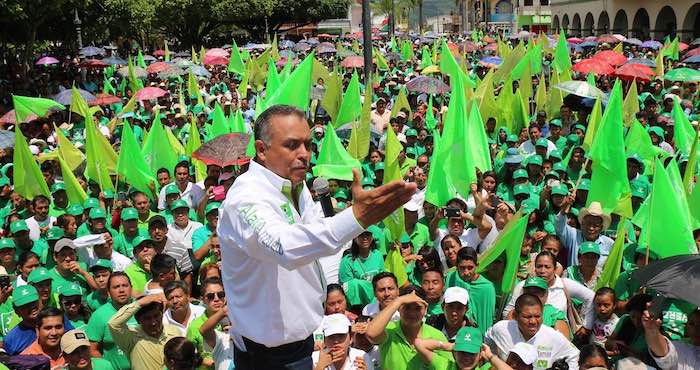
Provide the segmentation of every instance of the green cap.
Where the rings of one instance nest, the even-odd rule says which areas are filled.
[[[105,199],[114,199],[115,197],[115,192],[111,190],[104,190],[103,192]]]
[[[539,277],[533,277],[526,279],[524,283],[523,288],[534,287],[539,288],[544,290],[548,290],[548,285],[546,281],[543,278]]]
[[[37,290],[33,286],[29,285],[24,285],[16,288],[13,293],[12,297],[13,305],[19,307],[31,303],[39,301],[39,296]]]
[[[79,216],[83,214],[84,210],[83,206],[79,204],[72,204],[67,208],[66,213],[73,216]]]
[[[180,199],[176,200],[171,204],[170,209],[171,211],[180,208],[185,208],[189,209],[189,206],[186,201],[182,200],[183,199]]]
[[[515,143],[518,141],[518,136],[514,134],[508,134],[506,138],[506,142],[510,142]]]
[[[220,203],[218,202],[214,202],[207,204],[207,206],[205,208],[205,215],[209,214],[212,211],[218,210],[219,206],[220,208]]]
[[[417,137],[417,133],[418,134],[416,130],[411,128],[412,129],[407,129],[405,135],[407,137]]]
[[[97,207],[100,207],[100,203],[98,199],[94,198],[89,198],[84,202],[83,207],[85,210]]]
[[[538,147],[542,147],[547,148],[548,146],[548,140],[545,138],[541,138],[537,140],[535,146]]]
[[[410,147],[406,148],[406,155],[411,154],[415,155],[416,153],[416,151],[414,147]]]
[[[88,269],[93,272],[95,271],[93,270],[100,269],[107,269],[111,271],[113,270],[111,261],[106,259],[99,259]]]
[[[366,187],[370,186],[373,187],[375,186],[374,180],[370,177],[364,177],[362,180],[362,184],[363,188]]]
[[[48,270],[44,267],[39,267],[34,270],[28,275],[28,283],[39,283],[48,280],[52,280],[52,277],[50,275]]]
[[[530,164],[542,166],[543,162],[543,160],[541,156],[539,155],[532,155],[527,159],[527,163],[528,165]]]
[[[0,250],[7,249],[15,249],[15,244],[13,239],[9,238],[4,238],[0,239]]]
[[[530,189],[528,185],[522,184],[518,184],[514,186],[513,191],[514,195],[527,195],[530,193]]]
[[[96,207],[89,210],[89,219],[93,220],[101,218],[105,218],[105,220],[107,216],[106,211],[99,207]]]
[[[638,246],[635,250],[635,254],[639,254],[646,255],[647,251],[647,247],[645,246]],[[649,260],[657,260],[660,258],[659,257],[654,251],[650,249],[649,252]]]
[[[570,134],[565,138],[567,138],[567,142],[570,144],[578,144],[580,140],[579,136],[575,134]]]
[[[596,254],[600,256],[601,254],[599,246],[596,243],[588,241],[582,242],[579,246],[578,254],[581,255],[588,253],[592,253]]]
[[[10,185],[10,181],[8,177],[3,175],[1,176],[0,177],[0,187],[4,186],[8,186]]]
[[[584,178],[580,181],[578,190],[590,190],[590,179]]]
[[[11,223],[10,228],[11,233],[14,234],[21,231],[29,231],[29,229],[27,225],[25,220],[18,220]]]
[[[515,179],[519,179],[523,178],[528,179],[529,177],[527,171],[523,169],[517,169],[513,174],[513,178]]]
[[[170,184],[165,187],[165,195],[178,194],[178,195],[180,194],[179,190],[176,185],[172,184]]]
[[[550,158],[556,158],[560,160],[562,160],[561,152],[558,150],[554,150],[550,152],[548,156]]]
[[[567,186],[563,184],[559,184],[561,185],[556,186],[553,188],[552,189],[552,194],[555,195],[567,196],[569,193],[568,189],[569,190]]]
[[[55,226],[50,228],[47,232],[46,239],[47,241],[51,241],[58,240],[64,237],[65,233],[63,229]]]
[[[374,171],[382,170],[386,169],[385,168],[384,162],[379,162],[374,165]]]
[[[74,282],[72,283],[65,284],[57,288],[59,295],[66,296],[82,296],[83,294],[82,288],[81,288],[79,284],[78,284]]]
[[[579,129],[585,132],[586,131],[586,127],[580,124],[576,124],[575,126],[574,124],[574,130],[577,129]]]
[[[664,129],[658,126],[653,126],[648,128],[648,132],[651,134],[652,133],[656,135],[661,138],[665,138],[665,134]]]
[[[333,197],[337,199],[342,199],[347,200],[349,199],[348,192],[345,188],[338,188],[335,193]]]
[[[50,189],[51,194],[53,194],[57,192],[62,190],[64,191],[66,190],[65,185],[63,182],[57,182],[53,184]]]
[[[540,204],[540,203],[539,199],[531,196],[523,201],[521,205],[524,213],[528,214],[538,209]]]
[[[563,163],[559,162],[555,163],[552,167],[554,171],[561,172],[566,172],[566,168]]]
[[[559,173],[555,171],[548,171],[545,175],[545,179],[559,179]]]
[[[411,241],[411,239],[409,235],[405,232],[403,232],[400,239],[400,243],[404,244],[406,243],[410,243]]]
[[[550,124],[550,126],[562,127],[562,123],[560,119],[552,119],[549,124]]]
[[[138,219],[138,212],[135,208],[131,207],[127,207],[129,208],[124,208],[121,212],[120,217],[122,221],[133,220]]]
[[[139,235],[137,235],[132,241],[133,248],[135,249],[139,247],[142,243],[147,242],[147,241],[152,243],[153,241],[149,236]]]
[[[479,329],[474,327],[468,326],[463,327],[457,332],[454,346],[452,351],[465,352],[473,354],[477,354],[481,351],[481,347],[483,343],[483,337]]]

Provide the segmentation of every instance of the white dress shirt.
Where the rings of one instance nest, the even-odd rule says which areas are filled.
[[[202,224],[195,221],[189,220],[187,225],[183,228],[180,227],[175,223],[168,225],[168,230],[167,235],[168,239],[174,242],[179,243],[187,247],[188,250],[192,250],[192,235],[194,231],[204,226]]]
[[[198,205],[201,200],[205,195],[204,190],[198,186],[191,182],[188,182],[187,186],[184,191],[180,191],[180,198],[186,201],[189,207],[195,209]],[[158,202],[158,207],[161,211],[166,208],[165,195],[165,190],[167,185],[162,187],[159,193]],[[174,182],[170,184],[176,184]]]
[[[565,285],[571,298],[576,298],[583,301],[582,314],[583,325],[588,329],[592,329],[595,318],[594,306],[593,302],[595,293],[583,285],[574,280],[563,278],[557,276],[553,285],[548,290],[548,295],[546,303],[565,313],[567,312],[567,301],[566,294],[564,290]],[[512,294],[511,299],[506,306],[503,312],[503,318],[506,319],[509,313],[515,306],[515,301],[522,293],[524,281],[520,281],[515,287]]]
[[[669,348],[669,351],[667,355],[663,357],[657,357],[649,351],[658,366],[664,370],[687,370],[700,369],[700,347],[681,341],[671,341],[667,338],[662,338],[666,341]]]
[[[536,151],[536,145],[532,143],[531,139],[526,141],[519,145],[519,151],[527,156],[535,155]],[[557,150],[557,149],[556,145],[549,140],[547,140],[547,155],[549,155],[552,151]]]
[[[184,325],[175,320],[172,316],[172,311],[169,309],[166,310],[163,315],[163,325],[171,325],[175,327],[180,331],[182,336],[185,336],[187,332],[187,327],[196,319],[205,313],[205,307],[189,303],[190,313],[189,317]]]
[[[484,343],[488,345],[493,353],[505,361],[510,351],[517,343],[524,342],[533,345],[537,350],[538,356],[533,365],[533,370],[544,370],[550,367],[554,361],[565,357],[570,370],[578,370],[578,364],[579,350],[565,337],[559,332],[552,328],[542,325],[538,331],[533,337],[526,341],[522,335],[515,320],[506,320],[495,323],[487,332],[484,337]]]
[[[303,183],[298,195],[298,212],[284,192],[291,193],[292,186],[290,181],[279,176],[252,160],[248,171],[239,177],[228,192],[226,198],[219,209],[220,219],[217,230],[221,243],[223,280],[227,296],[236,298],[230,300],[228,307],[232,326],[231,333],[237,348],[244,350],[242,336],[270,348],[306,339],[319,327],[324,312],[323,307],[326,286],[318,258],[333,255],[364,230],[355,218],[350,207],[330,218],[324,218],[315,205],[310,192]]]

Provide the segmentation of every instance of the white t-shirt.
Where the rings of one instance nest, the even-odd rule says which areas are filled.
[[[378,313],[380,312],[379,304],[376,300],[373,302],[368,304],[363,308],[362,313],[363,316],[368,316],[374,318],[375,318]],[[392,321],[397,321],[400,319],[400,315],[398,311],[396,311],[392,316],[391,322]]]
[[[570,370],[578,370],[578,362],[579,350],[565,337],[559,331],[541,324],[539,331],[533,337],[526,341],[522,335],[515,320],[503,320],[493,325],[485,334],[484,341],[490,347],[492,352],[505,361],[510,351],[517,343],[524,342],[532,345],[538,350],[538,356],[533,366],[533,370],[544,370],[550,367],[554,361],[565,358]]]
[[[233,369],[234,354],[232,338],[228,334],[215,330],[216,340],[215,346],[211,352],[214,360],[216,370],[228,370]]]
[[[202,306],[195,305],[190,303],[189,305],[190,309],[190,314],[187,321],[184,325],[180,323],[173,319],[171,310],[169,309],[166,310],[163,315],[163,324],[168,324],[178,328],[180,331],[182,336],[186,336],[187,328],[195,319],[204,314],[206,309]]]
[[[40,227],[50,226],[49,227],[54,225],[56,221],[56,218],[52,216],[48,216],[46,221],[40,222],[37,221],[34,216],[26,219],[25,221],[29,230],[29,235],[30,239],[34,241],[38,240],[41,236],[40,231]]]
[[[479,245],[482,241],[479,235],[479,232],[477,228],[469,228],[464,230],[461,236],[459,237],[462,245],[462,247],[471,247],[478,251],[479,249]],[[437,231],[438,236],[434,241],[434,246],[437,250],[441,261],[445,270],[447,270],[447,264],[445,256],[440,244],[443,238],[449,233],[448,230],[439,228]]]
[[[354,370],[358,369],[354,364],[355,358],[362,357],[369,368],[370,363],[371,360],[364,351],[351,347],[349,349],[349,353],[344,364],[341,369],[338,369],[332,364],[323,370]],[[312,360],[315,368],[317,364],[319,359],[319,351],[314,351],[312,354]]]

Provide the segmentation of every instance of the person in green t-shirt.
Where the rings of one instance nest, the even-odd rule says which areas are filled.
[[[70,322],[75,329],[85,330],[90,315],[88,309],[85,307],[83,297],[83,289],[76,283],[70,283],[60,287],[58,291],[59,301],[62,309]]]
[[[29,228],[24,220],[18,220],[10,223],[10,230],[14,243],[16,247],[15,252],[17,256],[26,251],[31,251],[37,254],[42,259],[41,262],[45,264],[48,247],[47,243],[44,239],[32,240],[29,235]]]
[[[60,287],[74,282],[79,284],[85,293],[88,289],[95,290],[98,288],[92,276],[87,272],[87,268],[84,263],[78,261],[76,250],[77,246],[69,239],[65,238],[58,241],[54,247],[53,258],[57,265],[48,272],[53,280],[53,285],[54,291],[58,291]]]
[[[134,291],[138,294],[141,294],[144,290],[147,282],[151,279],[150,264],[151,260],[156,253],[153,240],[148,236],[137,236],[134,241],[134,247],[133,251],[136,262],[128,266],[124,271],[128,276]]]
[[[92,274],[98,289],[91,291],[86,297],[86,302],[89,308],[94,311],[109,301],[109,295],[107,283],[112,272],[112,268],[111,261],[104,259],[98,259],[95,263],[89,270]]]
[[[553,328],[560,332],[567,338],[571,338],[571,333],[567,321],[566,313],[559,310],[553,306],[547,303],[548,293],[548,284],[542,277],[533,277],[525,280],[523,287],[523,293],[531,294],[539,298],[543,305],[543,311],[542,315],[543,325]]]
[[[422,276],[421,287],[425,292],[428,305],[426,316],[428,319],[433,316],[440,315],[444,312],[441,305],[445,286],[444,281],[444,276],[440,268],[431,268],[423,273]]]
[[[496,300],[496,291],[493,283],[480,274],[476,272],[478,264],[478,259],[476,251],[470,247],[464,247],[459,250],[457,257],[457,269],[451,272],[447,275],[446,282],[447,287],[459,286],[465,289],[469,292],[470,300],[469,312],[480,330],[485,333],[493,324]]]
[[[478,328],[467,326],[462,328],[457,332],[455,342],[453,343],[444,343],[439,341],[426,339],[420,339],[416,340],[416,349],[425,362],[430,364],[430,369],[439,370],[485,370],[493,367],[496,369],[512,369],[507,363],[491,353],[490,348],[483,343],[483,335]],[[444,350],[451,351],[452,357],[445,357],[434,354],[435,350]]]
[[[384,260],[381,253],[376,249],[376,245],[370,231],[366,231],[353,239],[349,254],[347,254],[340,260],[339,275],[339,281],[342,284],[348,298],[348,302],[350,306],[366,305],[372,301],[373,297],[373,291],[371,282],[374,276],[385,270],[384,265]]]
[[[186,337],[189,340],[197,347],[198,351],[204,359],[203,366],[210,367],[214,365],[210,351],[205,351],[204,339],[200,331],[201,327],[207,319],[226,306],[226,299],[222,281],[218,278],[210,278],[204,280],[201,287],[202,295],[202,300],[206,307],[205,313],[191,322],[187,328]]]
[[[138,235],[147,236],[147,231],[138,227],[138,212],[135,208],[129,207],[123,209],[120,214],[120,218],[122,227],[122,231],[115,237],[113,237],[114,243],[114,250],[130,258],[133,258],[134,241]]]

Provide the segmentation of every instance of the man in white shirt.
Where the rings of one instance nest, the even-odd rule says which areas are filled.
[[[205,195],[204,190],[190,181],[189,168],[189,163],[186,161],[180,161],[175,167],[175,181],[173,182],[177,187],[180,193],[180,199],[184,200],[190,208],[196,208],[201,200]],[[166,209],[166,204],[165,200],[166,196],[165,191],[165,185],[160,191],[158,199],[158,207],[161,211]]]
[[[29,235],[30,239],[35,241],[39,239],[41,235],[54,225],[56,218],[49,216],[49,210],[50,200],[46,197],[42,195],[37,195],[32,200],[32,204],[34,212],[33,216],[26,219],[26,224],[29,229]]]
[[[93,266],[101,258],[112,262],[112,271],[123,271],[134,262],[131,259],[113,250],[113,240],[110,233],[106,232],[102,234],[89,234],[78,238],[73,241],[77,248],[77,253],[80,260],[85,262],[89,266]]]
[[[163,315],[163,325],[171,325],[177,328],[180,332],[182,336],[186,335],[188,326],[196,319],[205,313],[205,307],[190,303],[190,298],[189,289],[186,283],[180,280],[168,281],[163,288],[163,292],[167,301],[167,308]]]
[[[326,285],[317,258],[334,254],[369,226],[382,220],[409,200],[415,191],[415,185],[398,181],[370,190],[362,190],[359,171],[353,171],[355,179],[352,186],[353,206],[325,220],[319,212],[305,183],[311,152],[311,133],[304,112],[290,106],[274,105],[258,116],[255,126],[256,159],[250,162],[248,171],[237,178],[220,208],[220,219],[217,230],[222,246],[222,273],[227,297],[237,297],[228,304],[235,347],[235,368],[240,369],[309,369],[312,365],[313,340],[312,333],[321,323]]]
[[[541,138],[541,132],[539,126],[535,125],[531,125],[528,130],[530,138],[530,140],[523,142],[519,147],[519,151],[527,156],[536,154],[536,148],[538,140]],[[545,138],[547,147],[547,154],[551,153],[552,151],[557,150],[556,145]]]
[[[173,223],[169,225],[167,235],[168,239],[176,243],[179,243],[187,247],[188,250],[192,250],[192,236],[195,230],[196,230],[204,226],[200,223],[189,219],[188,215],[190,209],[185,201],[181,199],[177,199],[171,206],[171,209],[173,217]]]
[[[644,311],[642,315],[642,324],[644,328],[646,341],[649,351],[657,365],[664,370],[691,370],[700,368],[700,310],[697,309],[688,316],[688,322],[686,323],[685,332],[688,340],[671,341],[661,333],[661,320],[654,317],[648,311]]]
[[[397,280],[394,274],[390,272],[383,272],[374,276],[372,280],[373,289],[375,297],[375,301],[366,305],[362,311],[362,315],[374,318],[382,310],[392,301],[398,297],[399,293],[399,289]],[[401,316],[397,310],[392,317],[392,321],[399,320]]]
[[[367,365],[372,363],[365,351],[350,347],[351,340],[350,331],[351,324],[348,318],[343,314],[334,314],[324,317],[322,327],[324,338],[323,347],[321,350],[313,352],[312,357],[313,364],[315,369],[334,370],[348,370],[367,369]]]
[[[543,305],[537,296],[523,293],[516,302],[514,320],[503,320],[493,325],[486,333],[484,341],[490,348],[493,353],[506,361],[509,351],[518,343],[524,342],[535,346],[539,355],[533,365],[533,370],[544,370],[549,368],[554,361],[565,358],[570,370],[578,370],[578,361],[579,351],[569,340],[556,330],[542,324]]]
[[[371,113],[371,119],[372,125],[377,133],[383,134],[388,126],[391,116],[391,111],[386,110],[386,102],[383,98],[379,98],[376,103],[376,107]]]

